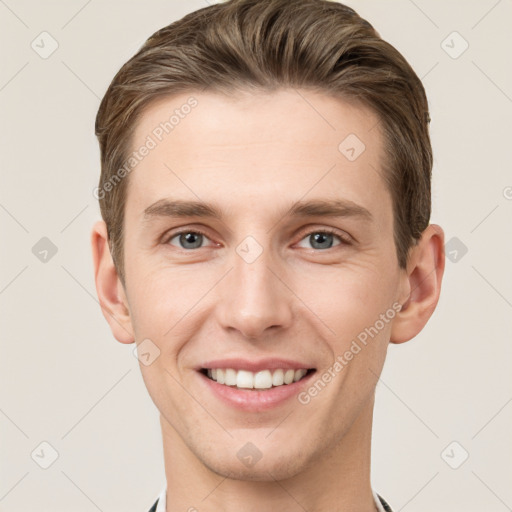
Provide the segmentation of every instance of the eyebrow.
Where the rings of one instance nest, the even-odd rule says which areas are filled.
[[[337,199],[335,200],[320,200],[300,201],[293,203],[284,217],[354,217],[369,222],[373,221],[373,216],[369,210],[362,206],[352,201],[345,199]],[[214,205],[200,201],[160,199],[148,207],[144,211],[144,221],[146,222],[155,217],[162,217],[179,218],[192,217],[211,218],[223,221],[223,214],[221,210]]]

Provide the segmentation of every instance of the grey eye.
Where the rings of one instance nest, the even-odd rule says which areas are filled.
[[[308,240],[308,241],[314,249],[323,250],[333,247],[333,239],[337,238],[341,240],[339,236],[333,233],[326,232],[322,231],[315,231],[307,235],[303,240]]]
[[[178,237],[179,248],[188,249],[196,249],[201,247],[203,241],[204,235],[200,233],[192,231],[187,231],[189,232],[184,232],[175,234],[172,238],[170,238],[168,243],[175,245],[170,242],[174,239]]]

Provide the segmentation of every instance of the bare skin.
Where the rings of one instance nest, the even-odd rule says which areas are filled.
[[[122,285],[108,249],[105,223],[98,221],[92,231],[92,244],[97,292],[105,316],[118,342],[131,343],[150,339],[161,352],[151,365],[139,365],[147,388],[160,413],[167,484],[167,512],[185,511],[193,507],[203,512],[326,511],[374,512],[375,508],[370,481],[371,434],[375,387],[383,367],[388,344],[409,341],[421,331],[437,306],[444,269],[444,231],[432,223],[411,252],[406,270],[399,268],[393,237],[392,202],[379,171],[384,157],[382,133],[376,116],[369,110],[317,93],[287,89],[276,92],[227,96],[199,92],[178,95],[153,102],[138,121],[132,147],[139,148],[158,125],[193,94],[199,104],[146,156],[129,176],[124,225],[124,255],[126,286]],[[394,315],[317,395],[304,404],[295,396],[265,411],[251,412],[228,406],[211,391],[196,368],[207,360],[232,357],[256,360],[274,356],[301,361],[316,369],[312,383],[328,371],[339,356],[345,354],[358,335],[391,310]],[[162,199],[200,201],[213,204],[222,212],[223,218],[144,216],[145,209]],[[329,200],[344,200],[365,208],[371,215],[293,217],[286,214],[296,201]],[[364,142],[365,150],[352,162],[337,147],[351,133]],[[262,458],[250,467],[242,463],[236,453],[249,442],[258,448]],[[236,250],[249,235],[255,242],[250,251],[261,249],[261,254],[249,264]],[[175,233],[177,228],[196,234],[197,247]],[[327,229],[335,232],[316,242],[314,234]]]

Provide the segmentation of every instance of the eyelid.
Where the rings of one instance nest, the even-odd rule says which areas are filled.
[[[338,237],[344,245],[349,245],[354,243],[356,241],[349,234],[343,231],[336,228],[323,226],[309,226],[299,231],[300,239],[301,242],[305,237],[310,235],[314,233],[325,233],[334,235]]]
[[[193,227],[187,226],[189,227],[176,228],[166,232],[161,238],[161,243],[165,245],[169,244],[170,240],[174,238],[179,235],[187,233],[192,233],[199,234],[205,237],[211,241],[210,237],[206,231],[201,228],[199,228],[192,226]],[[177,247],[176,248],[183,251],[190,252],[193,250],[188,250]],[[214,245],[218,245],[214,241]]]
[[[311,226],[311,225],[302,228],[296,236],[300,236],[298,242],[301,242],[306,237],[315,233],[319,233],[330,234],[336,236],[340,239],[340,245],[351,245],[356,241],[349,234],[336,228],[324,226]],[[212,241],[204,229],[192,226],[186,226],[184,227],[176,228],[165,233],[161,238],[164,245],[169,244],[170,240],[181,234],[188,233],[194,233],[199,234],[205,237],[213,243],[213,246],[220,245]],[[176,249],[187,252],[197,251],[199,249],[191,249],[189,250],[176,247]],[[318,250],[312,249],[316,252],[323,252],[329,250]]]

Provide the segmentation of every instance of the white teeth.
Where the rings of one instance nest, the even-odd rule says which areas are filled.
[[[237,385],[237,373],[235,370],[231,369],[226,369],[225,372],[225,384],[228,385],[232,386]]]
[[[294,374],[294,382],[296,382],[302,378],[307,372],[307,370],[303,369],[298,369],[300,370],[296,370]]]
[[[272,376],[272,385],[275,386],[279,386],[284,384],[284,371],[281,369],[277,369],[279,370],[275,370]]]
[[[293,382],[295,373],[296,372],[292,369],[288,369],[284,374],[284,382],[285,384],[289,384]]]
[[[225,369],[207,369],[207,376],[221,384],[232,386],[244,389],[267,389],[296,382],[303,378],[307,374],[307,369],[300,369],[296,370],[290,369],[263,370],[258,372],[252,372],[244,370],[237,371],[231,368]]]
[[[259,389],[267,389],[272,387],[272,376],[270,370],[264,370],[255,374],[254,379],[254,388]]]
[[[236,382],[236,386],[239,388],[253,388],[254,386],[254,380],[253,373],[251,372],[241,370],[237,372]]]

